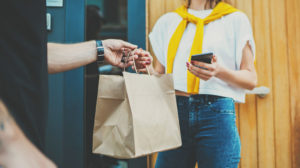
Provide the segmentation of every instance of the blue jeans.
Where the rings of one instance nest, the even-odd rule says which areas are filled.
[[[237,168],[240,160],[240,140],[236,124],[235,108],[233,99],[209,95],[193,95],[195,96],[187,97],[177,96],[177,102],[182,140],[183,146],[174,150],[159,153],[155,168],[194,168],[197,161],[199,168]]]

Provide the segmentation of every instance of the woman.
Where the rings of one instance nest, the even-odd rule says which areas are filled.
[[[176,94],[183,145],[178,149],[159,153],[155,168],[190,168],[194,167],[197,161],[199,168],[228,168],[238,167],[240,159],[240,140],[237,129],[234,102],[245,102],[245,90],[251,90],[257,85],[257,77],[254,65],[255,55],[255,47],[251,25],[246,15],[229,5],[229,1],[213,0],[188,0],[186,6],[179,8],[174,12],[168,13],[164,15],[158,20],[149,37],[153,49],[158,61],[156,63],[154,69],[151,65],[148,69],[154,74],[172,73],[174,78],[174,83]],[[191,62],[191,55],[204,53],[213,52],[214,56],[211,64],[194,61]],[[136,53],[144,55],[137,60],[137,67],[141,72],[146,72],[146,65],[152,63],[152,56],[148,53]]]

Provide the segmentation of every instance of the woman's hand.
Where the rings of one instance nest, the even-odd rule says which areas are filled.
[[[148,73],[148,69],[149,71],[149,73],[152,74],[154,73],[153,66],[152,67],[153,58],[150,53],[141,49],[137,49],[132,52],[132,55],[135,55],[139,57],[136,60],[135,58],[135,62],[136,70],[134,66],[133,63],[130,62],[131,65],[133,65],[132,68],[132,69],[137,71],[140,72],[144,73]],[[132,61],[134,60],[129,60]]]
[[[212,78],[212,77],[216,77],[221,80],[222,80],[232,86],[244,89],[251,90],[255,88],[257,84],[257,76],[254,63],[254,56],[250,45],[249,43],[244,47],[243,51],[243,55],[239,69],[240,70],[233,70],[222,66],[217,62],[217,58],[214,56],[212,60],[212,64],[208,64],[200,62],[196,62],[188,63],[187,61],[187,66],[189,71],[201,79],[205,80],[206,81]],[[202,68],[195,67],[198,66]]]
[[[204,62],[192,61],[191,63],[187,62],[187,67],[190,72],[201,79],[207,81],[211,79],[213,77],[217,77],[220,72],[222,68],[218,63],[217,60],[216,56],[213,56],[212,63],[213,64],[202,63]]]

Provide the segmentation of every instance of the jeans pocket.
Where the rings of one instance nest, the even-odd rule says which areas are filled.
[[[235,114],[235,105],[233,99],[229,98],[221,98],[217,100],[210,105],[212,111],[216,113],[225,114]]]

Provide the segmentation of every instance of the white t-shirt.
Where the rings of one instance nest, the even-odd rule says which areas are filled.
[[[242,51],[248,41],[251,46],[253,52],[255,55],[255,45],[253,37],[252,28],[248,18],[243,12],[235,12],[210,23],[205,26],[204,30],[203,49],[202,48],[203,53],[213,52],[218,58],[218,63],[232,70],[239,70],[242,58]],[[164,15],[158,20],[149,36],[152,47],[156,56],[160,63],[166,67],[168,47],[171,38],[182,19],[177,13],[172,12]],[[189,57],[196,30],[196,25],[192,23],[189,23],[183,35],[174,61],[173,70],[174,85],[176,90],[187,92],[187,72],[186,63]],[[245,102],[245,90],[232,86],[225,82],[217,78],[214,77],[207,81],[201,80],[199,88],[199,94],[203,94],[214,95],[233,98],[237,102]],[[213,10],[205,10],[199,11],[188,9],[188,12],[199,18],[206,18]]]

